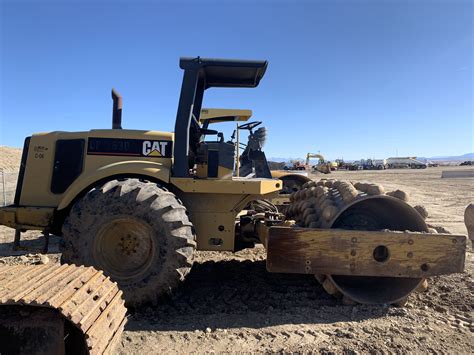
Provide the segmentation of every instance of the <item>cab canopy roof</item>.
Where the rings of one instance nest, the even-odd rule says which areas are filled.
[[[180,68],[186,70],[195,70],[199,71],[199,78],[204,80],[205,85],[204,89],[212,87],[257,87],[265,72],[268,64],[266,60],[247,60],[219,59],[199,58],[201,57],[191,58],[187,57],[180,59]]]
[[[222,59],[212,59],[198,57],[194,58],[180,58],[180,68],[184,70],[183,79],[175,125],[174,159],[173,172],[173,177],[190,177],[189,168],[190,131],[199,132],[199,124],[204,93],[206,89],[213,87],[231,87],[252,88],[257,87],[264,75],[268,64],[266,60],[244,60]]]
[[[223,109],[209,108],[205,108],[201,110],[199,121],[202,125],[206,121],[210,123],[217,123],[233,121],[237,121],[241,122],[246,121],[252,116],[252,111],[243,109]]]

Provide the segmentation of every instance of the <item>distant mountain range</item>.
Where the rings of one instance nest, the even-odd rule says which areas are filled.
[[[474,160],[474,153],[469,153],[465,154],[457,156],[438,156],[426,158],[422,157],[418,157],[418,159],[422,160],[423,159],[435,161],[459,161]]]
[[[417,157],[417,160],[426,161],[424,160],[431,161],[459,161],[474,160],[474,153],[467,153],[462,155],[456,156],[445,156],[423,157]],[[306,159],[304,158],[289,158],[275,157],[271,157],[267,160],[274,162],[289,162],[292,160],[298,160],[303,161]],[[346,160],[350,162],[354,160]]]

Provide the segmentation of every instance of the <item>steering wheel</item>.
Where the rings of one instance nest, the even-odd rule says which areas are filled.
[[[261,123],[262,125],[262,121],[252,121],[254,122],[249,122],[241,125],[237,128],[242,129],[246,129],[251,130],[260,125]]]

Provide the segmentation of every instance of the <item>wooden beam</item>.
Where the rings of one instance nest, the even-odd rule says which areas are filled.
[[[366,276],[409,277],[420,278],[437,275],[463,272],[464,268],[466,248],[466,236],[460,235],[407,232],[361,231],[353,230],[270,227],[267,245],[267,268],[268,272]]]

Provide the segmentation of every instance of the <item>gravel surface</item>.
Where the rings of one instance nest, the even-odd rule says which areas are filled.
[[[413,294],[405,307],[356,305],[347,306],[327,295],[313,277],[305,275],[269,274],[265,268],[265,252],[263,248],[258,248],[234,253],[197,252],[195,264],[186,281],[171,295],[157,303],[130,310],[128,323],[118,350],[119,354],[144,353],[189,353],[280,352],[284,353],[301,352],[331,354],[382,353],[472,353],[474,349],[474,297],[474,253],[468,252],[466,273],[432,278],[427,292]],[[41,240],[31,236],[22,244],[34,252],[21,255],[0,258],[0,264],[42,264],[44,256],[37,252],[41,247]],[[48,262],[59,262],[59,253],[48,254]],[[57,250],[58,239],[53,237],[52,250]]]

